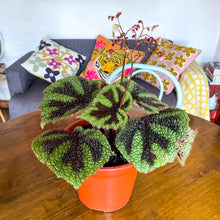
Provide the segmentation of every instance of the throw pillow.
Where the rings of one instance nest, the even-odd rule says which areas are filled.
[[[166,69],[172,73],[178,80],[180,76],[184,71],[193,61],[200,53],[202,51],[194,48],[176,45],[167,40],[162,40],[161,44],[157,46],[156,50],[153,52],[149,59],[145,62],[146,64],[155,65],[162,67]],[[164,90],[166,94],[170,94],[173,90],[174,89],[174,85],[170,79],[166,76],[162,74],[158,73],[162,80],[164,84]],[[148,73],[141,73],[137,75],[142,79],[158,88],[159,88],[159,83],[156,78],[152,75]]]
[[[86,58],[85,56],[65,47],[60,45],[52,40],[46,39],[42,39],[38,48],[25,62],[21,64],[28,72],[36,76],[44,79],[52,83],[58,80],[68,76],[76,75],[77,72],[82,64],[85,62]]]
[[[105,82],[109,79],[108,78],[113,72],[115,70],[123,65],[123,58],[124,52],[119,45],[115,44],[114,43],[114,46],[112,41],[100,35],[96,38],[96,43],[89,62],[88,62],[87,66],[84,71],[80,74],[80,76],[91,80],[104,80]],[[144,52],[140,51],[134,50],[132,54],[134,56],[138,54],[140,54],[141,55],[139,59],[135,62],[140,62],[144,57]],[[120,79],[120,74],[118,74],[113,80],[112,82],[114,82]],[[131,71],[131,69],[127,69],[125,72],[125,76],[128,76]],[[130,57],[124,62],[129,63],[130,63],[131,59],[131,57]]]

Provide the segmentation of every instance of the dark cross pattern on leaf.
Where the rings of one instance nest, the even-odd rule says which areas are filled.
[[[149,114],[152,110],[152,106],[155,110],[155,107],[158,111],[162,109],[167,106],[166,104],[158,100],[154,94],[151,94],[145,89],[144,88],[133,81],[131,81],[128,88],[128,91],[131,93],[132,97],[141,108],[144,108]],[[124,80],[123,82],[123,86],[126,87],[127,85],[128,80]],[[148,96],[146,96],[146,93],[148,93]]]
[[[125,89],[122,85],[116,84],[112,84],[114,85],[108,85],[102,88],[102,89],[91,104],[79,117],[84,119],[88,121],[92,124],[98,127],[98,128],[111,129],[117,130],[119,127],[126,123],[128,118],[127,116],[127,112],[131,107],[132,109],[132,97],[128,91],[125,94]]]
[[[102,94],[107,98],[105,99],[107,99],[111,101],[112,105],[111,107],[106,106],[99,102],[96,103],[96,108],[97,106],[98,110],[94,110],[90,113],[92,117],[93,116],[94,116],[98,119],[106,117],[110,115],[111,117],[104,123],[107,124],[112,124],[114,121],[116,125],[119,122],[117,116],[118,112],[123,119],[124,121],[124,116],[117,111],[118,108],[119,110],[120,103],[123,95],[123,91],[122,91],[118,88],[116,88],[118,96],[118,101],[115,100],[113,92],[111,89],[110,89]],[[124,109],[128,107],[129,103],[130,100],[126,100],[122,105],[121,109],[123,110]]]
[[[142,157],[141,159],[145,161],[151,165],[153,165],[156,158],[156,156],[154,152],[153,153],[152,145],[155,143],[160,144],[161,148],[166,150],[170,142],[169,138],[165,136],[163,136],[152,130],[151,125],[152,124],[156,124],[160,126],[164,126],[170,129],[174,132],[178,132],[179,130],[179,122],[181,118],[179,114],[181,110],[172,108],[168,108],[168,109],[161,111],[157,114],[154,114],[148,115],[142,118],[137,118],[128,122],[128,126],[126,130],[124,131],[120,137],[120,141],[122,142],[125,147],[126,151],[128,155],[131,154],[132,150],[132,145],[133,139],[138,129],[138,131],[140,131],[142,138],[143,148]],[[160,115],[168,114],[170,113],[174,113],[174,115],[168,115],[165,117],[157,117]]]
[[[64,154],[63,153],[62,159],[63,165],[67,166],[69,162],[70,163],[73,170],[77,173],[79,173],[84,167],[84,156],[83,152],[82,145],[85,144],[90,148],[91,155],[94,162],[98,162],[102,155],[102,145],[98,139],[92,139],[88,136],[94,132],[87,132],[86,134],[77,131],[72,133],[69,133],[63,130],[55,130],[46,133],[42,136],[47,137],[49,137],[54,135],[61,134],[62,135],[58,137],[53,139],[48,139],[42,142],[42,144],[44,151],[48,154],[50,154],[54,152],[54,150],[63,144],[69,142],[70,146]]]
[[[44,95],[45,98],[40,106],[41,108],[46,102],[51,112],[47,119],[49,121],[54,119],[57,118],[63,117],[65,113],[69,112],[67,113],[69,114],[64,116],[67,116],[73,114],[84,108],[88,106],[93,99],[94,98],[93,96],[98,93],[98,84],[97,82],[93,82],[83,78],[75,76],[76,77],[69,77],[58,81],[57,84],[52,84],[51,87],[53,87],[51,91],[46,89]],[[77,91],[76,87],[81,85],[82,89],[84,92],[82,94]],[[63,95],[60,99],[61,100],[57,100],[56,96],[54,96],[54,94]],[[67,98],[65,97],[72,97],[72,101],[68,100],[64,100]],[[42,107],[42,111],[47,111],[47,109],[43,108]],[[74,80],[77,78],[79,80]],[[53,108],[56,107],[55,109]]]

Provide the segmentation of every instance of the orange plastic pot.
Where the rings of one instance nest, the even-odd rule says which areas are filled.
[[[101,211],[108,212],[114,211],[119,209],[126,205],[130,199],[133,189],[137,175],[137,171],[131,163],[123,165],[114,167],[108,167],[100,168],[96,173],[92,175],[84,181],[77,191],[79,198],[83,204],[87,206],[88,208]]]
[[[78,189],[77,191],[79,198],[84,205],[91,209],[107,212],[115,211],[121,208],[127,204],[130,199],[133,189],[138,171],[136,169],[132,164],[129,163],[124,165],[112,167],[104,167],[100,168],[97,172],[86,179]],[[76,126],[86,126],[90,124],[84,120],[78,120],[67,127],[65,130],[72,132]]]

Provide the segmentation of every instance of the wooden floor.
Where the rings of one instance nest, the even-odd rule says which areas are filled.
[[[6,121],[9,120],[9,109],[7,108],[1,108],[3,114]],[[0,119],[0,123],[2,123],[1,117]]]

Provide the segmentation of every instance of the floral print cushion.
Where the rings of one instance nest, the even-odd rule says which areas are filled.
[[[169,71],[179,80],[179,78],[184,71],[193,61],[200,53],[202,51],[194,48],[176,45],[167,40],[162,40],[161,44],[157,46],[156,50],[153,52],[149,59],[145,62],[146,64],[155,65],[162,67],[168,70]],[[173,90],[175,87],[171,80],[169,78],[162,74],[158,73],[162,80],[164,85],[164,90],[166,94],[170,94]],[[142,79],[158,88],[159,88],[159,83],[156,78],[152,75],[148,73],[141,73],[137,75]]]
[[[84,71],[80,74],[80,76],[91,80],[98,80],[96,81],[102,80],[106,82],[108,78],[113,72],[115,70],[123,65],[123,58],[124,52],[119,45],[115,44],[114,43],[114,46],[112,41],[100,35],[97,36],[97,37],[95,46],[89,62],[88,62],[87,66]],[[144,57],[144,52],[135,50],[133,52],[133,56],[137,55],[138,53],[142,56],[135,62],[140,62]],[[111,81],[114,82],[120,79],[120,74],[119,74]],[[125,76],[128,76],[131,71],[131,69],[127,69],[125,72]],[[130,56],[127,60],[126,58],[126,63],[130,63],[131,58]]]
[[[65,47],[60,45],[54,41],[47,39],[42,39],[39,46],[36,51],[32,54],[28,60],[21,64],[28,72],[36,76],[44,79],[52,83],[58,80],[68,76],[72,76],[76,74],[82,64],[85,62],[86,58],[85,56]]]

